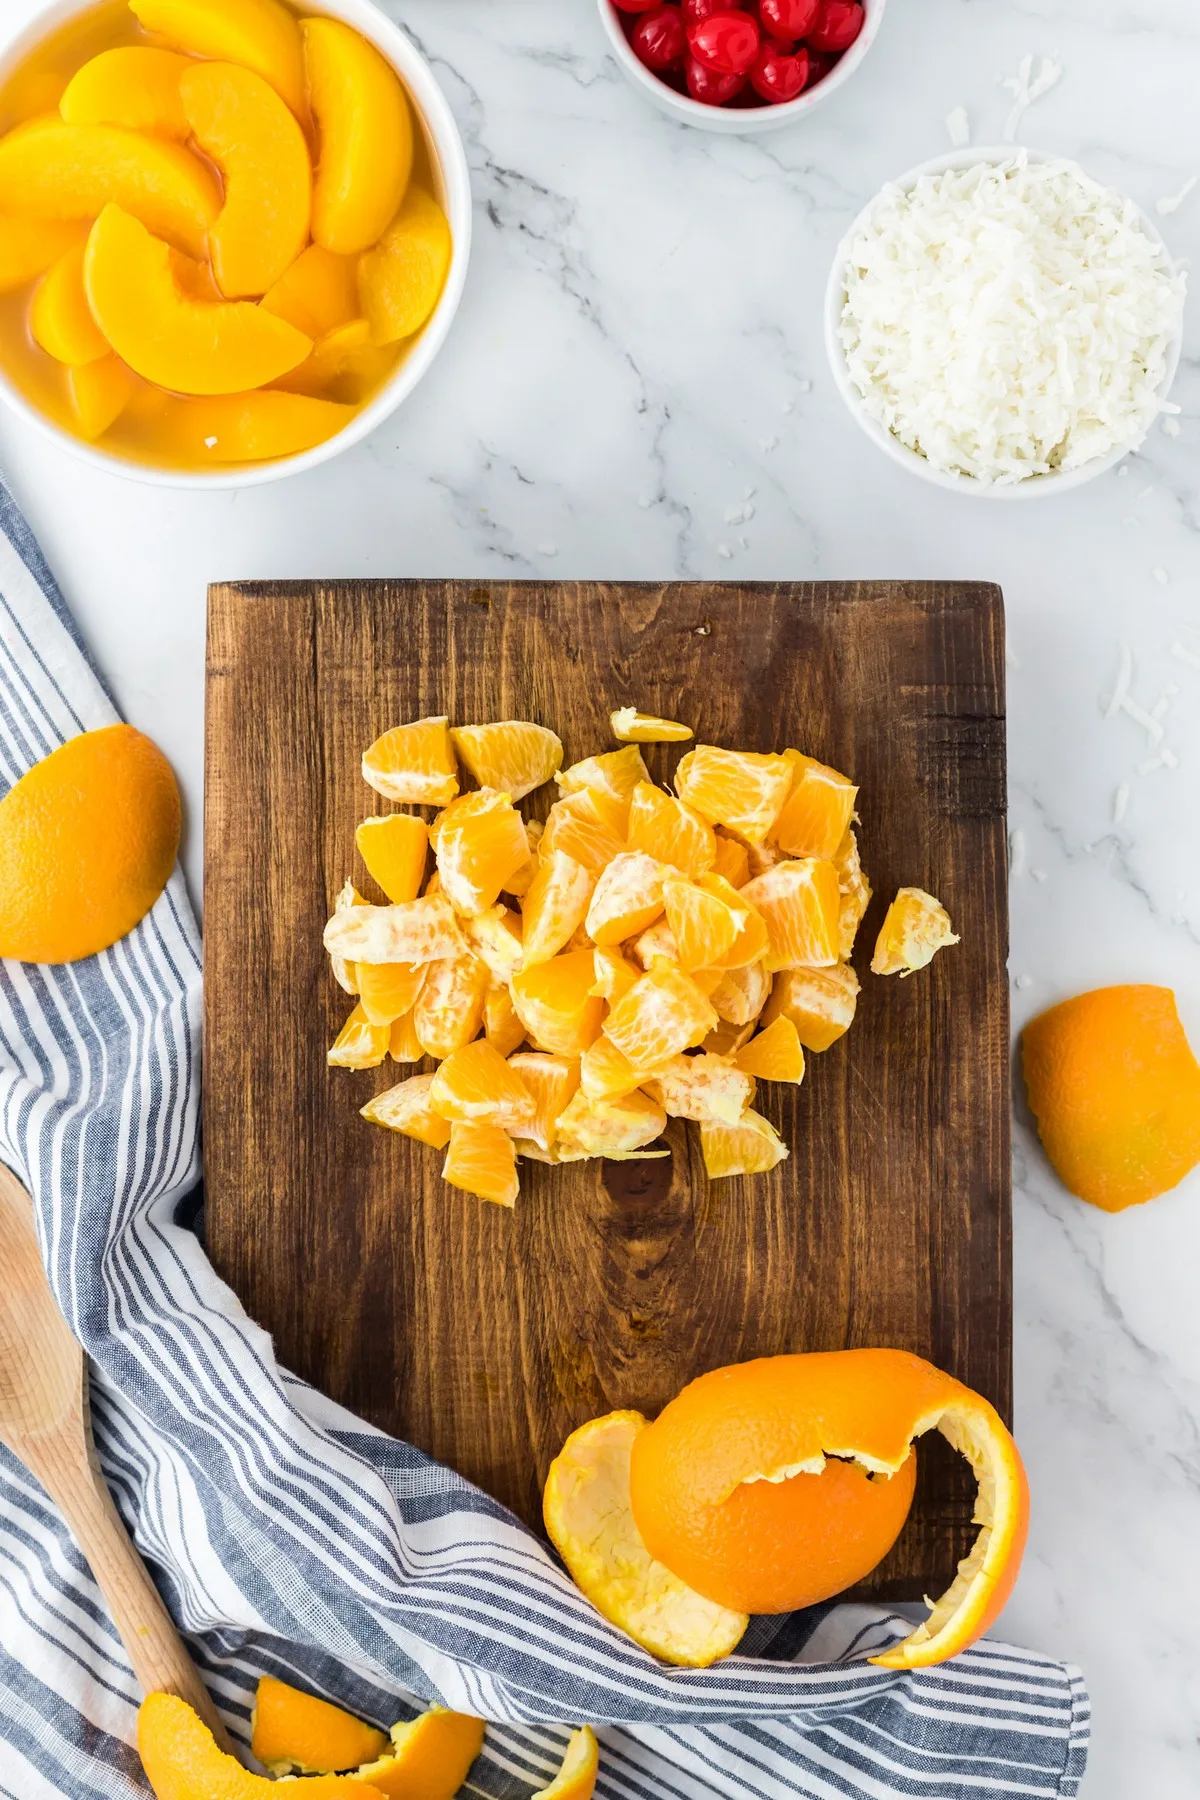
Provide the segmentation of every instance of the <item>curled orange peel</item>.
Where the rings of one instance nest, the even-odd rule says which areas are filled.
[[[558,1774],[549,1786],[532,1795],[530,1800],[592,1800],[598,1774],[599,1760],[599,1748],[595,1734],[590,1726],[584,1726],[572,1733]]]

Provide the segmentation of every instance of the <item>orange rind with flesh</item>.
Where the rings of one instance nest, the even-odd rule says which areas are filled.
[[[646,1094],[636,1090],[618,1098],[596,1099],[589,1097],[581,1088],[575,1093],[557,1120],[558,1149],[561,1155],[587,1157],[610,1156],[642,1149],[660,1136],[666,1125],[666,1113],[660,1105]]]
[[[311,108],[316,121],[320,149],[313,198],[312,234],[315,241],[336,254],[351,255],[366,251],[381,238],[404,198],[413,162],[413,125],[408,99],[394,70],[369,41],[339,19],[305,18],[301,26]]]
[[[356,846],[366,868],[392,904],[404,904],[419,897],[424,879],[428,848],[428,830],[424,822],[412,815],[394,814],[363,820],[355,830]]]
[[[415,1033],[426,1054],[443,1059],[468,1044],[477,1036],[482,1024],[484,1006],[491,978],[487,965],[471,953],[433,961],[427,967],[425,981],[412,1011]]]
[[[159,134],[185,143],[192,130],[179,93],[182,75],[194,66],[187,58],[172,51],[142,46],[122,46],[103,51],[83,64],[68,83],[59,102],[60,115],[66,122],[79,125],[107,124]]]
[[[594,1731],[585,1725],[571,1734],[558,1774],[550,1785],[532,1795],[529,1800],[592,1800],[599,1771],[599,1747]]]
[[[173,1694],[158,1692],[147,1695],[138,1712],[138,1750],[147,1780],[157,1800],[269,1800],[279,1792],[274,1780],[247,1772],[234,1757],[219,1749],[210,1730],[186,1702]],[[321,1774],[302,1778],[304,1800],[385,1800],[381,1790],[364,1781],[359,1773],[349,1774]]]
[[[843,961],[848,960],[853,952],[858,929],[872,897],[872,889],[862,869],[856,833],[850,829],[843,840],[833,860],[838,874],[840,899],[839,918],[839,952]]]
[[[452,257],[453,244],[447,218],[435,199],[422,188],[411,186],[401,207],[376,246],[360,258],[358,280],[359,301],[375,346],[389,346],[414,335],[429,319],[440,299]]]
[[[627,823],[626,848],[631,851],[641,851],[691,877],[702,875],[714,868],[717,852],[717,841],[713,828],[691,808],[647,782],[639,782],[632,792]]]
[[[450,1123],[431,1103],[431,1092],[434,1076],[420,1073],[373,1097],[360,1111],[363,1119],[415,1139],[436,1149],[443,1149],[450,1141]]]
[[[81,223],[0,215],[0,293],[7,293],[23,286],[44,273],[73,247],[81,246],[86,241],[86,230]]]
[[[701,1147],[707,1175],[714,1180],[767,1172],[788,1157],[790,1152],[770,1122],[749,1108],[735,1124],[713,1122],[701,1125]]]
[[[766,1358],[711,1372],[688,1385],[635,1441],[631,1453],[631,1511],[649,1552],[714,1603],[756,1612],[783,1612],[822,1601],[864,1577],[884,1555],[904,1524],[915,1484],[914,1441],[935,1427],[969,1460],[978,1482],[976,1543],[927,1621],[873,1662],[895,1670],[931,1666],[968,1647],[995,1621],[1016,1580],[1028,1524],[1028,1489],[1018,1450],[995,1409],[981,1396],[920,1358],[899,1350],[868,1349]]]
[[[129,405],[135,390],[135,378],[115,354],[110,353],[94,361],[68,369],[66,373],[68,393],[76,426],[85,440],[94,441],[104,434]]]
[[[514,1207],[519,1191],[515,1148],[512,1140],[502,1128],[494,1124],[473,1121],[451,1123],[450,1141],[442,1172],[444,1181],[476,1197],[507,1208]]]
[[[651,714],[643,713],[633,707],[623,707],[610,712],[610,723],[613,734],[620,742],[649,743],[654,742],[682,742],[691,740],[694,735],[692,728],[681,723]]]
[[[495,1124],[511,1134],[529,1135],[536,1122],[536,1103],[517,1071],[484,1039],[477,1039],[449,1055],[432,1078],[429,1103],[434,1111],[451,1123],[477,1121]]]
[[[306,139],[294,115],[265,78],[233,62],[192,62],[183,75],[178,88],[193,137],[223,176],[224,204],[209,233],[209,253],[217,285],[227,300],[262,296],[294,264],[307,245],[312,205],[312,170]]]
[[[704,1668],[733,1652],[749,1624],[748,1614],[708,1602],[650,1554],[635,1524],[630,1501],[630,1467],[633,1448],[648,1426],[643,1414],[623,1410],[589,1422],[570,1435],[549,1469],[543,1495],[543,1515],[548,1533],[578,1587],[604,1617],[656,1657],[678,1665]]]
[[[275,88],[299,119],[306,115],[304,68],[298,24],[292,12],[278,0],[129,0],[130,8],[145,29],[192,56],[243,65],[259,74]]]
[[[742,899],[753,906],[765,922],[769,940],[766,968],[773,971],[797,965],[816,967],[837,964],[840,956],[839,930],[840,891],[834,864],[820,859],[786,860],[748,882],[739,892]]]
[[[109,353],[109,344],[97,325],[89,307],[83,279],[84,245],[78,245],[70,250],[48,270],[34,291],[29,314],[29,329],[36,343],[60,363],[74,367],[95,362]]]
[[[554,849],[539,859],[535,873],[522,903],[523,935],[523,963],[526,968],[546,961],[563,950],[585,920],[596,884],[596,875],[564,851]]]
[[[353,1009],[327,1053],[327,1062],[330,1066],[353,1069],[364,1069],[379,1066],[388,1054],[391,1040],[392,1027],[372,1025],[360,1002]]]
[[[593,943],[602,947],[612,947],[634,937],[653,923],[664,911],[664,878],[669,871],[654,858],[639,852],[623,852],[617,854],[598,877],[586,915],[585,928]]]
[[[1094,990],[1061,1003],[1033,1019],[1022,1034],[1023,1069],[1029,1100],[1046,1153],[1064,1185],[1076,1196],[1110,1213],[1148,1201],[1176,1186],[1200,1161],[1200,1066],[1189,1045],[1172,990],[1156,985],[1121,985]]]
[[[450,735],[456,755],[478,786],[506,792],[515,803],[549,781],[561,767],[563,752],[561,740],[547,728],[532,722],[510,720],[480,725],[453,728]]]
[[[203,257],[208,233],[221,210],[220,186],[207,166],[176,142],[116,126],[71,124],[53,115],[31,120],[0,139],[0,213],[48,221],[93,220],[111,203],[138,220],[145,229],[194,257]]]
[[[769,1027],[783,1017],[791,1020],[803,1048],[816,1052],[827,1050],[847,1032],[855,1017],[859,987],[857,975],[847,962],[826,968],[792,968],[779,972],[761,1015],[763,1027]]]
[[[798,1084],[803,1081],[805,1070],[804,1054],[795,1024],[787,1016],[779,1016],[735,1054],[734,1061],[737,1068],[746,1074],[760,1080]]]
[[[511,990],[514,1007],[532,1042],[539,1048],[553,1055],[579,1058],[600,1033],[605,1002],[590,992],[594,983],[593,951],[585,948],[560,952],[546,962],[518,970],[512,978]]]
[[[168,245],[116,205],[107,205],[89,235],[83,266],[88,304],[101,331],[121,359],[146,380],[185,395],[224,395],[264,385],[301,363],[310,352],[312,342],[285,321],[246,301],[209,302],[192,299],[179,285]]]
[[[674,774],[677,796],[714,825],[721,824],[752,845],[763,842],[770,834],[792,788],[793,766],[783,755],[734,751],[702,744],[682,758]]]
[[[358,992],[364,1014],[372,1025],[389,1026],[414,1008],[424,984],[427,965],[423,964],[361,962],[355,965]]]
[[[427,718],[394,728],[384,734],[363,754],[362,769],[363,779],[384,797],[397,802],[446,807],[459,792],[458,771],[446,716]]]
[[[397,962],[419,964],[464,954],[465,941],[452,905],[440,892],[395,905],[381,906],[362,905],[336,910],[325,927],[324,948],[349,960],[379,964]]]
[[[858,791],[857,786],[837,771],[796,751],[786,751],[793,770],[791,790],[776,820],[772,834],[773,840],[788,857],[830,860],[834,858],[850,827]]]
[[[604,1026],[606,1035],[636,1068],[653,1069],[665,1063],[673,1056],[698,1044],[717,1023],[717,1015],[698,985],[680,970],[660,961],[641,978],[609,1014]]]
[[[354,258],[338,256],[319,245],[310,244],[266,292],[261,302],[263,308],[284,318],[316,343],[341,327],[349,325],[358,319],[357,262]]]
[[[908,975],[928,965],[939,950],[959,943],[960,939],[953,931],[949,915],[937,899],[922,889],[906,886],[900,889],[889,908],[878,936],[871,964],[872,973],[879,975]]]
[[[389,1742],[386,1733],[363,1722],[334,1704],[295,1688],[270,1676],[263,1676],[258,1683],[252,1717],[251,1753],[275,1775],[329,1773],[357,1769],[358,1765],[379,1759]]]
[[[557,1136],[558,1121],[578,1088],[580,1081],[579,1063],[575,1059],[534,1052],[518,1052],[510,1058],[510,1065],[534,1100],[534,1119],[525,1136],[547,1154],[553,1150]]]
[[[702,1052],[692,1056],[678,1055],[662,1067],[645,1084],[645,1090],[662,1105],[668,1116],[691,1120],[704,1124],[716,1123],[735,1124],[743,1117],[754,1098],[754,1082],[750,1074],[724,1058],[710,1053]]]
[[[757,1021],[772,991],[772,978],[759,961],[742,968],[723,971],[720,980],[709,995],[712,1003],[721,1020],[740,1027]]]
[[[494,906],[511,877],[528,860],[528,844],[522,819],[507,794],[483,788],[453,800],[437,817],[429,834],[443,893],[458,914],[471,918]]]

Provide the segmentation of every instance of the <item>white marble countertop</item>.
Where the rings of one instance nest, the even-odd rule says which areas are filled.
[[[1176,437],[1157,429],[1141,453],[1085,490],[1037,505],[992,505],[940,492],[888,465],[845,415],[823,361],[819,304],[832,252],[845,225],[881,182],[948,145],[944,116],[964,104],[977,143],[999,139],[1011,100],[998,84],[1030,51],[1062,62],[1063,80],[1024,117],[1023,141],[1074,156],[1150,208],[1200,172],[1200,12],[1146,0],[892,0],[878,44],[855,81],[805,125],[765,139],[718,138],[669,123],[631,90],[606,53],[592,0],[387,0],[433,59],[466,137],[477,204],[476,248],[463,310],[443,355],[404,413],[363,446],[310,476],[239,494],[181,495],[95,474],[10,417],[0,420],[0,458],[124,711],[162,743],[183,778],[190,814],[187,860],[195,891],[199,875],[205,584],[215,578],[358,575],[520,575],[650,578],[976,577],[1002,583],[1009,612],[1013,998],[1016,1024],[1062,995],[1125,978],[1171,984],[1200,1049],[1200,305],[1192,301]],[[1159,1202],[1109,1219],[1063,1193],[1019,1117],[1016,1156],[1017,1421],[1035,1495],[1030,1555],[1001,1633],[1083,1665],[1097,1710],[1088,1800],[1182,1800],[1200,1790],[1200,1698],[1195,1671],[1200,1595],[1200,1172]],[[1156,752],[1128,714],[1103,717],[1125,643],[1133,652],[1133,695],[1161,719],[1179,767],[1137,772]],[[1200,250],[1200,188],[1160,223],[1177,257]],[[5,0],[14,27],[35,10],[33,0]]]

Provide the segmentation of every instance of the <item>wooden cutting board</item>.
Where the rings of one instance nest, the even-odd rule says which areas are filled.
[[[358,1413],[458,1468],[536,1526],[545,1469],[571,1428],[613,1407],[656,1412],[688,1378],[729,1361],[785,1351],[896,1344],[931,1358],[1011,1412],[1010,1190],[1003,607],[999,590],[982,584],[550,584],[399,581],[222,585],[210,591],[205,842],[207,1227],[213,1259],[289,1366]],[[515,1214],[481,1203],[441,1183],[439,1154],[360,1120],[359,1106],[411,1070],[330,1071],[324,1054],[352,1004],[330,977],[320,935],[338,889],[355,868],[354,825],[386,805],[360,780],[360,752],[390,725],[438,712],[464,723],[516,716],[552,725],[572,760],[611,746],[607,713],[623,703],[693,723],[699,740],[765,751],[796,745],[858,780],[863,861],[876,892],[854,957],[864,986],[852,1033],[810,1064],[802,1088],[760,1088],[761,1104],[792,1149],[771,1175],[708,1183],[694,1127],[670,1126],[668,1162],[523,1165]],[[900,1543],[863,1592],[912,1598],[948,1579],[969,1541],[973,1482],[940,1440],[923,1451],[918,1500]],[[963,941],[909,980],[872,978],[866,967],[887,899],[903,884],[926,886],[945,902]],[[651,774],[665,780],[679,751],[650,746]]]

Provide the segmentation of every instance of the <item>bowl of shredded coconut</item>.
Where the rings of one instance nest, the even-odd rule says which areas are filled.
[[[1158,416],[1179,410],[1167,398],[1180,361],[1185,285],[1157,232],[1133,201],[1099,183],[1072,161],[1009,147],[958,151],[923,165],[885,187],[856,220],[838,248],[827,292],[826,345],[838,388],[861,426],[892,458],[939,485],[997,498],[1024,498],[1073,488],[1109,469],[1140,444]]]

